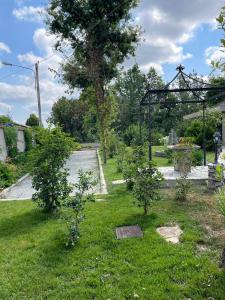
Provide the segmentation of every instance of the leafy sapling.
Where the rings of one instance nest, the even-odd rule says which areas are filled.
[[[159,189],[161,186],[163,181],[163,177],[162,175],[154,165],[152,162],[148,162],[148,163],[143,165],[139,168],[137,168],[134,177],[134,181],[133,194],[136,200],[135,202],[137,203],[138,207],[143,207],[144,211],[144,213],[146,216],[148,212],[150,207],[153,202],[161,199],[161,195],[160,194]]]
[[[177,201],[184,202],[187,200],[188,194],[191,188],[191,183],[189,179],[188,181],[188,174],[191,167],[192,155],[192,153],[190,152],[179,152],[181,153],[177,153],[177,155],[176,159],[179,160],[179,166],[180,178],[176,179],[176,184],[175,188],[176,192],[175,194],[175,198]]]
[[[93,187],[98,183],[93,179],[93,175],[91,171],[85,172],[79,169],[78,174],[79,182],[74,186],[76,191],[74,196],[70,197],[65,200],[63,205],[65,208],[65,212],[63,217],[66,221],[68,229],[69,234],[68,239],[67,246],[73,247],[76,243],[80,237],[80,224],[85,218],[84,214],[85,204],[88,202],[94,202],[95,198],[93,192]]]

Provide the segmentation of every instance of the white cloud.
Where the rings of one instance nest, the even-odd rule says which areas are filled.
[[[2,42],[0,42],[0,52],[5,52],[9,54],[10,52],[11,54],[11,51],[9,47],[9,46]]]
[[[44,18],[45,14],[45,8],[41,6],[36,7],[32,6],[24,6],[13,10],[13,14],[18,20],[34,22],[42,22]]]
[[[27,66],[33,66],[36,62],[40,61],[39,68],[41,98],[43,118],[47,119],[51,110],[52,105],[62,96],[69,96],[65,92],[67,87],[56,80],[53,73],[49,71],[49,66],[53,69],[58,70],[63,59],[59,53],[54,52],[55,37],[47,33],[47,31],[43,28],[39,28],[34,32],[33,39],[34,44],[38,50],[39,49],[42,54],[41,56],[37,56],[32,52],[28,52],[23,54],[19,54],[17,57],[20,63]],[[33,74],[29,75],[29,71],[20,76],[17,75],[17,81],[21,83],[16,85],[0,82],[0,88],[1,92],[0,97],[0,103],[6,101],[9,103],[17,101],[19,106],[20,104],[23,110],[29,114],[33,112],[37,114],[37,96],[34,87],[34,79]],[[74,96],[79,95],[75,93]]]
[[[0,102],[0,116],[2,114],[6,114],[10,113],[13,107],[12,105],[9,105],[3,102]]]
[[[205,51],[206,64],[211,65],[212,61],[216,62],[222,60],[224,60],[225,58],[225,54],[224,49],[223,51],[220,47],[214,46],[210,46],[212,47],[208,47]]]
[[[137,48],[136,62],[141,65],[142,68],[147,70],[149,65],[153,64],[157,65],[170,64],[178,64],[192,57],[192,53],[185,53],[183,45],[189,41],[194,36],[196,29],[202,26],[202,24],[208,24],[213,29],[215,29],[215,20],[218,15],[221,8],[224,4],[224,0],[211,1],[213,0],[192,0],[186,1],[172,0],[168,1],[162,0],[143,0],[138,8],[134,11],[136,23],[142,26],[144,30],[144,42]]]

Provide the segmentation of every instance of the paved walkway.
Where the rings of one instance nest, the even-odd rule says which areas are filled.
[[[66,168],[69,169],[69,174],[68,181],[73,184],[78,182],[78,170],[81,169],[84,171],[88,171],[89,170],[93,171],[94,177],[98,180],[98,184],[95,188],[94,193],[100,193],[99,173],[99,169],[97,157],[96,150],[85,150],[83,151],[78,151],[73,153],[68,160],[66,164]],[[31,199],[32,195],[35,191],[32,187],[31,177],[29,176],[22,181],[11,189],[4,195],[4,199],[22,200],[23,199]]]

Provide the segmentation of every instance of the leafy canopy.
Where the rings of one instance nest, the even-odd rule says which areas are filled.
[[[95,77],[96,73],[102,78],[103,82],[109,82],[116,74],[116,69],[118,64],[122,63],[126,56],[134,53],[135,45],[138,40],[139,29],[131,25],[131,16],[129,11],[138,5],[138,0],[111,0],[107,1],[97,0],[88,0],[84,1],[78,0],[51,0],[48,11],[49,17],[47,21],[50,31],[58,36],[59,40],[56,47],[60,49],[64,41],[68,41],[74,50],[74,54],[69,63],[64,65],[64,80],[72,86],[70,87],[78,86],[82,88],[91,85],[95,85]]]

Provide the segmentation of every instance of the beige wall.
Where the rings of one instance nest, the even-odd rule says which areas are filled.
[[[17,148],[18,152],[25,152],[26,146],[25,144],[24,131],[19,129],[17,131]]]
[[[7,150],[5,141],[4,132],[3,128],[0,128],[0,160],[5,161],[5,160],[7,156]]]

